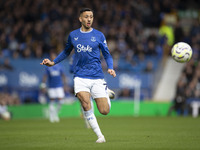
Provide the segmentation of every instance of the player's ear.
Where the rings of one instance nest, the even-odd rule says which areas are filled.
[[[82,24],[82,19],[80,15],[79,20]]]

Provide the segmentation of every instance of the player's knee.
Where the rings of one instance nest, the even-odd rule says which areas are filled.
[[[111,111],[108,109],[101,109],[99,110],[102,115],[106,115]]]
[[[83,103],[82,104],[83,110],[86,111],[90,110],[91,108],[89,104]]]

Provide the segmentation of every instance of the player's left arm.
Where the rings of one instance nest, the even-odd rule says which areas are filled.
[[[110,70],[109,68],[107,72],[114,77],[116,77],[116,73],[115,70],[111,69]]]
[[[104,35],[102,34],[100,42],[100,47],[103,55],[106,61],[108,67],[108,71],[107,72],[114,77],[116,77],[116,74],[114,69],[113,68],[113,59],[109,51],[106,40]]]

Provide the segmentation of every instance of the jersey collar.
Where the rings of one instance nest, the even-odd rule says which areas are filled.
[[[81,28],[80,28],[80,32],[83,33],[89,33],[93,31],[93,27],[90,31],[88,31],[85,32],[81,30]]]

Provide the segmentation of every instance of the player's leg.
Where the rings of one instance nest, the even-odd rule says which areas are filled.
[[[110,102],[110,100],[106,98],[106,100],[104,97],[103,99],[97,100],[99,104],[98,103],[99,108],[97,108],[101,110],[99,111],[103,113],[101,114],[107,114],[108,113],[111,105]],[[116,98],[115,97],[115,92],[111,90],[108,88],[107,90],[109,98],[112,99]],[[94,107],[93,100],[91,97],[91,107],[94,113]],[[107,107],[106,103],[102,101],[108,101],[109,107],[109,108],[107,108],[105,107]],[[105,108],[107,109],[105,110],[102,109]],[[82,106],[81,109],[83,112]],[[102,105],[106,105],[106,106],[102,106]],[[108,111],[108,112],[104,112],[107,111]]]
[[[93,130],[97,136],[98,137],[103,137],[103,135],[100,129],[95,116],[93,111],[91,107],[91,102],[90,97],[91,99],[90,90],[92,85],[89,79],[76,78],[78,77],[74,78],[74,87],[75,93],[78,98],[80,102],[82,107],[83,107],[85,117],[86,117],[88,122]]]
[[[77,96],[82,106],[84,111],[84,115],[86,118],[89,124],[97,136],[98,137],[102,137],[103,135],[100,129],[97,121],[93,111],[91,107],[90,97],[90,93],[88,92],[83,91],[78,93],[77,92]]]
[[[56,93],[54,88],[49,88],[48,91],[48,95],[50,100],[49,105],[49,118],[50,122],[53,122],[51,123],[56,122],[56,117],[57,111],[55,105]]]
[[[89,129],[90,128],[91,128],[84,113],[83,107],[81,105],[81,114],[83,117],[85,123],[85,127]]]
[[[110,101],[105,97],[101,97],[103,98],[95,98],[95,99],[97,106],[98,109],[101,114],[106,115],[110,112],[110,106],[111,108]]]
[[[0,100],[0,119],[6,120],[7,121],[11,119],[11,113],[8,111],[6,101],[2,100]]]
[[[95,99],[97,106],[98,109],[101,114],[106,115],[110,112],[111,105],[109,96],[107,90],[107,85],[105,81],[101,79],[97,80],[96,80],[92,87],[91,92],[93,98]],[[106,141],[103,135],[101,136],[99,136],[97,141],[95,142],[100,143],[106,142]]]
[[[50,122],[53,122],[51,123],[55,122],[56,111],[55,104],[55,100],[54,99],[50,99],[49,108],[49,118]]]
[[[102,114],[104,113],[104,114],[107,114],[109,111],[111,105],[110,105],[110,100],[108,100],[104,98],[103,100],[98,100],[100,104],[97,105],[100,107],[98,109],[100,109],[100,111]],[[91,128],[84,114],[84,111],[83,108],[81,107],[81,111],[82,111],[83,117],[85,122],[85,124],[87,128]],[[110,99],[114,99],[115,98],[115,94],[114,91],[110,90],[110,89],[108,89],[108,94]],[[108,101],[109,104],[109,108],[108,107],[106,111],[108,111],[108,112],[105,112],[105,110],[102,109],[101,108],[104,108],[108,106],[101,106],[101,105],[105,105],[105,102],[102,101]],[[91,98],[91,108],[94,114],[94,104],[93,104],[93,99]],[[102,103],[102,104],[101,104]]]
[[[59,116],[59,111],[63,102],[63,100],[65,96],[63,87],[56,87],[58,88],[53,88],[53,91],[51,91],[53,95],[52,94],[53,98],[54,98],[58,100],[58,102],[54,101],[53,104],[54,107],[53,107],[51,111],[52,111],[51,114],[52,112],[54,122],[58,122],[60,121]]]
[[[106,115],[110,112],[110,104],[109,106],[107,98],[95,98],[95,99],[97,106],[98,109],[101,114]],[[96,143],[102,143],[106,142],[105,137],[103,135],[99,135],[97,140]]]
[[[98,109],[101,114],[106,115],[110,112],[111,105],[108,89],[107,85],[105,81],[101,79],[98,80],[97,79],[91,90],[92,96],[95,99],[97,106]]]
[[[59,112],[63,103],[64,97],[65,99],[65,95],[64,88],[62,87],[58,87],[60,88],[56,88],[57,97],[58,97],[57,111],[58,112]]]
[[[85,123],[86,128],[88,128],[88,129],[92,127],[90,126],[84,113],[83,107],[81,105],[81,110]],[[90,103],[91,101],[91,108],[94,114],[94,106],[92,98],[91,99]]]

